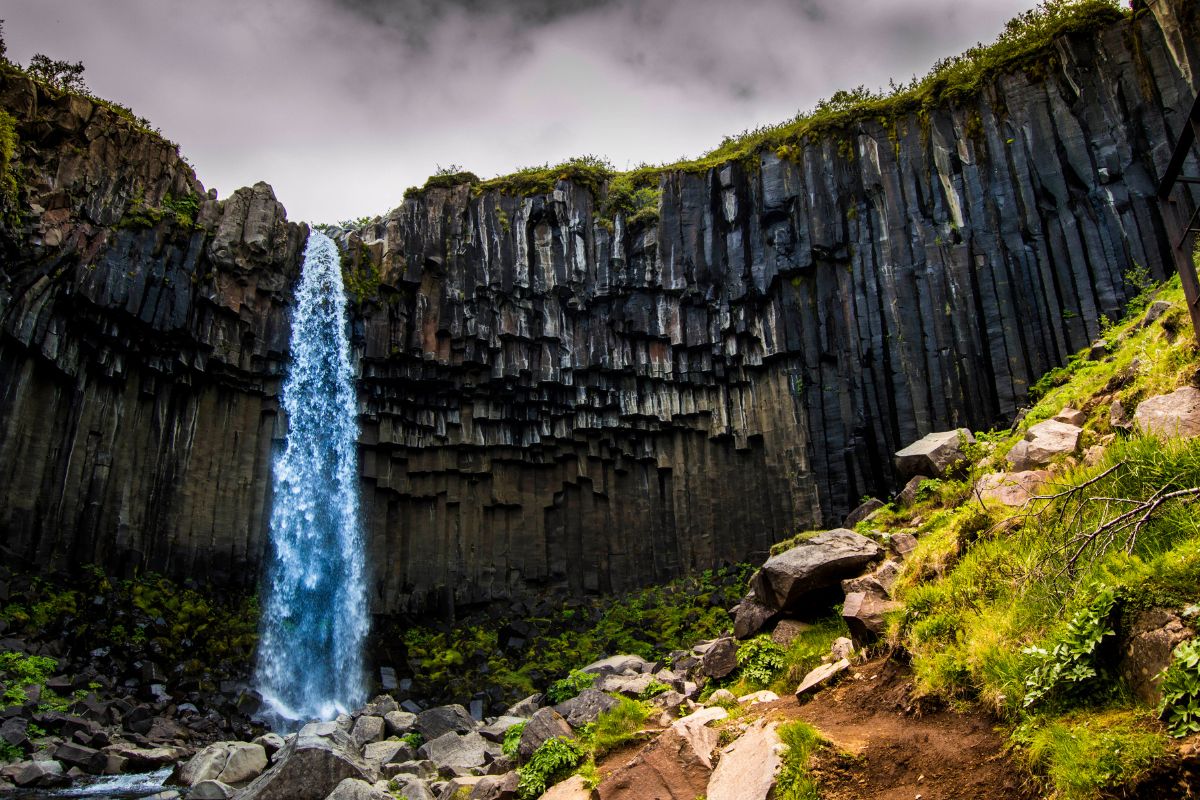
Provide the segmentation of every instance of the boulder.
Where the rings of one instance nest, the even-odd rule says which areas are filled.
[[[583,778],[577,774],[554,785],[541,795],[540,800],[592,800],[592,790],[588,788]]]
[[[983,476],[977,481],[975,489],[981,499],[1010,507],[1019,507],[1025,505],[1050,478],[1050,473],[1045,470],[1027,470],[1010,473],[991,473]]]
[[[233,787],[218,780],[206,779],[195,784],[187,794],[187,800],[229,800],[235,795],[237,790]]]
[[[1067,406],[1062,409],[1058,414],[1053,417],[1053,420],[1077,427],[1082,427],[1087,419],[1087,414],[1083,411]]]
[[[905,558],[917,548],[918,541],[914,535],[902,532],[893,534],[888,541],[889,548],[895,555],[901,559]]]
[[[50,760],[32,760],[17,763],[11,771],[6,767],[6,773],[18,787],[27,787],[48,788],[63,784],[66,780],[62,766],[58,761]]]
[[[782,745],[776,731],[778,723],[761,719],[748,728],[742,736],[729,745],[722,749],[719,761],[709,780],[704,795],[707,800],[766,800],[771,796],[781,764],[780,752]]]
[[[228,747],[228,756],[223,768],[216,779],[227,784],[240,784],[258,777],[267,767],[267,758],[265,748],[258,744],[241,742],[229,742]]]
[[[902,507],[907,507],[913,505],[917,500],[921,485],[932,479],[924,475],[916,475],[908,480],[896,497],[897,504]]]
[[[1048,465],[1056,458],[1075,454],[1078,450],[1082,429],[1078,426],[1051,419],[1031,426],[1028,430],[1023,440],[1017,443],[1010,451],[1006,458],[1014,471],[1029,471]]]
[[[529,759],[532,755],[544,742],[556,737],[567,738],[572,738],[572,729],[563,717],[552,708],[543,708],[534,713],[527,723],[523,731],[519,742],[518,751],[519,760],[523,763]]]
[[[468,800],[516,800],[519,776],[517,772],[511,771],[502,775],[484,777],[472,790]]]
[[[820,665],[809,672],[801,682],[795,693],[798,700],[803,701],[826,686],[834,682],[849,668],[850,664],[846,658],[842,658],[835,662]]]
[[[521,717],[505,715],[498,717],[479,729],[479,732],[486,740],[499,743],[503,741],[504,737],[509,728],[517,724],[523,723],[527,720]]]
[[[785,647],[789,646],[797,637],[806,632],[813,629],[813,625],[798,620],[788,619],[783,619],[778,622],[771,634],[771,638],[773,642]]]
[[[204,748],[176,770],[170,782],[178,785],[193,786],[205,780],[216,780],[226,784],[240,784],[259,776],[267,767],[266,749],[261,744],[238,742],[218,742]]]
[[[357,778],[347,778],[342,781],[327,795],[326,800],[393,800],[391,795],[375,788],[373,784]]]
[[[399,710],[399,706],[394,698],[389,695],[381,694],[372,699],[361,711],[359,715],[366,715],[384,717],[389,713]]]
[[[421,746],[418,751],[418,755],[433,762],[439,769],[456,767],[464,769],[470,769],[482,766],[485,762],[489,743],[476,731],[465,734],[449,732]]]
[[[594,722],[601,713],[617,705],[619,701],[606,693],[595,689],[586,689],[577,696],[555,706],[554,710],[560,714],[572,728],[578,728],[587,723]]]
[[[879,557],[882,551],[873,541],[847,529],[835,529],[812,536],[786,551],[768,559],[752,578],[751,586],[759,602],[784,610],[792,610],[806,594],[838,585],[842,579],[859,574],[865,566]]]
[[[544,700],[544,695],[539,693],[525,698],[507,709],[504,716],[512,716],[526,718],[532,717],[534,713],[540,709]]]
[[[843,580],[841,586],[844,594],[862,591],[873,591],[882,595],[889,596],[892,589],[902,570],[902,565],[897,561],[889,559],[881,563],[873,572],[851,579]]]
[[[1200,435],[1200,389],[1186,386],[1168,394],[1149,398],[1138,404],[1134,414],[1134,424],[1144,433],[1164,438],[1183,437],[1192,437]]]
[[[416,755],[410,746],[404,742],[396,740],[388,740],[367,744],[363,750],[363,759],[373,766],[379,766],[389,763],[402,763],[413,759]]]
[[[831,645],[830,651],[834,658],[839,660],[844,659],[849,660],[853,655],[855,648],[852,640],[846,637],[838,637]]]
[[[931,433],[897,452],[894,457],[895,468],[901,476],[907,478],[918,475],[942,477],[964,459],[962,443],[974,443],[975,439],[970,431],[964,428],[951,431]]]
[[[1193,632],[1176,613],[1166,609],[1156,608],[1141,612],[1135,617],[1125,640],[1119,665],[1119,671],[1136,698],[1147,705],[1154,706],[1161,700],[1159,674],[1172,660],[1175,646],[1195,636]]]
[[[29,740],[27,735],[28,721],[21,717],[13,717],[4,721],[0,728],[0,739],[14,747],[21,747]]]
[[[736,667],[737,642],[731,637],[720,637],[709,644],[702,655],[700,669],[701,674],[713,678],[722,678],[730,674]]]
[[[860,522],[864,521],[873,513],[885,505],[880,499],[873,498],[868,498],[848,514],[843,523],[842,527],[852,529]]]
[[[363,715],[356,720],[352,730],[351,737],[355,747],[360,749],[367,744],[381,741],[384,737],[386,727],[384,718],[380,716],[368,715]]]
[[[729,690],[724,688],[720,688],[711,693],[708,699],[708,704],[713,705],[722,706],[736,703],[737,699],[735,695]]]
[[[103,773],[107,764],[107,755],[96,749],[69,742],[65,742],[57,747],[54,752],[54,759],[60,762],[77,767],[87,773],[97,775]]]
[[[640,673],[653,672],[656,665],[636,655],[618,655],[605,658],[587,665],[578,671],[594,674],[601,676],[609,674]]]
[[[778,609],[757,601],[755,594],[751,590],[732,611],[734,618],[734,637],[740,639],[745,639],[757,633],[764,627],[779,613]]]
[[[372,784],[377,775],[354,749],[350,737],[337,726],[330,736],[317,736],[305,734],[303,730],[280,751],[277,763],[248,785],[238,800],[324,800],[345,778],[356,778]]]
[[[842,615],[855,642],[861,644],[873,642],[884,632],[886,625],[884,614],[901,607],[901,605],[882,596],[871,592],[854,592],[845,597]]]
[[[408,800],[437,800],[426,782],[413,775],[407,774],[397,774],[390,780],[394,787],[393,797],[404,798]]]
[[[397,764],[386,764],[381,770],[387,777],[394,777],[403,775],[410,776],[424,780],[428,780],[436,778],[438,774],[437,766],[431,761],[423,759],[404,762]]]
[[[434,708],[424,711],[417,715],[415,728],[427,741],[431,741],[451,732],[461,734],[466,733],[475,729],[476,723],[462,705],[448,705]]]
[[[594,689],[604,692],[616,693],[635,698],[640,696],[656,678],[652,673],[642,673],[635,675],[607,675],[601,678]]]
[[[416,725],[417,715],[406,711],[397,710],[386,713],[384,717],[387,735],[392,736],[402,736],[414,730]]]
[[[699,725],[706,725],[714,721],[724,719],[728,717],[728,713],[725,708],[718,705],[712,705],[700,709],[687,716],[680,718],[673,723],[671,727],[678,726],[683,727]],[[737,701],[730,692],[729,697],[735,702]]]
[[[1159,319],[1172,306],[1169,302],[1161,300],[1157,300],[1148,307],[1143,320],[1143,325],[1150,325]]]
[[[711,754],[718,741],[718,732],[703,726],[683,727],[675,724],[628,762],[606,776],[596,788],[596,794],[600,800],[693,800],[705,794],[711,772]]]
[[[283,737],[275,733],[267,733],[257,737],[252,740],[252,744],[257,744],[261,746],[269,759],[277,752],[282,749],[285,744]]]

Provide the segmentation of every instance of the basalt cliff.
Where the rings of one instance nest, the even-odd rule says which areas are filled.
[[[598,218],[603,192],[567,180],[533,196],[462,185],[416,192],[389,214],[341,237],[347,269],[372,278],[352,305],[361,421],[361,480],[373,609],[382,613],[438,611],[552,590],[578,595],[614,591],[723,563],[755,559],[788,533],[838,522],[863,495],[890,491],[892,452],[931,430],[1004,423],[1022,406],[1031,382],[1100,335],[1102,316],[1119,316],[1135,266],[1159,278],[1172,270],[1155,188],[1200,82],[1200,7],[1184,0],[1162,0],[1129,20],[1059,38],[1034,66],[997,76],[973,99],[888,121],[864,120],[791,151],[661,175],[657,221]],[[217,586],[254,587],[265,548],[273,460],[287,428],[277,403],[288,336],[288,307],[306,237],[265,183],[220,200],[205,191],[174,147],[105,103],[54,92],[11,70],[2,74],[0,102],[16,137],[5,167],[0,273],[0,543],[9,556],[57,570],[95,562],[114,572],[152,570]]]

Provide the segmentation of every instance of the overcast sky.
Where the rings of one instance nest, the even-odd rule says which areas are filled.
[[[1007,19],[1034,4],[1031,0],[508,0],[5,0],[2,11],[10,58],[24,64],[34,52],[86,63],[85,79],[95,93],[131,106],[179,144],[205,184],[225,197],[238,187],[266,179],[295,220],[328,221],[384,212],[400,203],[405,187],[421,184],[438,166],[457,164],[484,177],[587,153],[605,156],[620,168],[696,156],[744,129],[784,120],[836,90],[862,84],[877,87],[925,73],[934,60],[995,37]]]

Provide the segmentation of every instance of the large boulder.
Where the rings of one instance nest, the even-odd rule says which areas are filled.
[[[433,762],[439,769],[456,767],[464,769],[471,769],[481,766],[485,763],[488,750],[488,743],[477,731],[464,734],[449,732],[425,744],[417,751],[420,756]]]
[[[450,732],[459,733],[466,733],[475,729],[476,722],[462,705],[448,705],[434,708],[424,711],[417,715],[414,728],[428,741],[438,738]]]
[[[397,774],[390,780],[394,790],[393,797],[403,798],[407,800],[435,800],[435,795],[430,789],[428,783],[416,776],[409,774]]]
[[[704,794],[707,800],[767,800],[773,789],[782,763],[780,754],[781,742],[776,731],[778,723],[768,721],[764,718],[751,725],[742,736],[722,750],[718,764],[711,776]]]
[[[1011,507],[1020,507],[1027,503],[1050,478],[1049,472],[1044,470],[1027,470],[1011,473],[992,473],[984,475],[977,482],[975,488],[980,499]]]
[[[4,768],[4,774],[11,779],[19,787],[30,787],[47,788],[63,784],[66,780],[62,766],[58,761],[50,760],[32,760],[18,763]]]
[[[1058,457],[1074,455],[1078,450],[1082,430],[1079,426],[1053,419],[1032,425],[1027,431],[1024,439],[1016,444],[1008,453],[1007,458],[1014,471],[1024,471],[1035,470],[1048,465]]]
[[[358,755],[348,734],[336,725],[327,737],[304,733],[305,728],[278,753],[277,763],[252,782],[239,796],[239,800],[324,800],[344,779],[353,778],[373,783],[377,777],[374,770]]]
[[[204,748],[176,770],[170,782],[177,785],[194,786],[203,781],[214,780],[226,784],[238,784],[254,779],[263,773],[268,763],[265,749],[261,744],[231,741],[215,743]]]
[[[599,675],[654,672],[655,664],[635,655],[614,655],[594,662],[583,667],[578,671]]]
[[[954,468],[964,458],[963,443],[974,443],[975,439],[970,431],[964,428],[955,430],[931,433],[894,454],[894,462],[896,470],[902,477],[907,478],[919,475],[941,477]]]
[[[397,710],[386,713],[384,717],[387,735],[392,736],[402,736],[414,730],[417,722],[417,715],[410,712]]]
[[[745,639],[759,632],[774,618],[780,613],[778,609],[758,601],[752,590],[744,597],[732,611],[734,618],[734,637],[740,639]]]
[[[751,586],[757,601],[781,610],[794,610],[804,596],[815,591],[837,586],[842,579],[859,575],[865,566],[880,557],[882,550],[875,542],[848,529],[841,528],[819,533],[768,559],[752,578]]]
[[[595,791],[600,800],[692,800],[705,795],[711,770],[711,753],[717,742],[718,733],[703,726],[681,729],[673,726],[632,759],[604,778]]]
[[[734,671],[736,667],[737,642],[731,637],[722,637],[697,647],[703,649],[701,656],[700,673],[708,677],[719,679],[725,677]]]
[[[552,738],[571,738],[573,734],[570,726],[567,722],[558,712],[551,708],[543,708],[534,713],[524,727],[518,746],[518,757],[522,763],[528,760],[542,744]]]
[[[594,689],[586,689],[577,696],[555,706],[554,710],[560,714],[572,728],[578,728],[585,724],[595,721],[601,713],[618,705],[619,701],[605,692]]]
[[[892,601],[881,595],[871,592],[852,592],[846,596],[843,608],[842,616],[848,627],[855,642],[861,644],[873,642],[884,632],[886,627],[885,614],[901,607],[899,603]]]
[[[367,744],[381,741],[385,737],[386,726],[383,716],[368,715],[362,715],[355,722],[351,734],[352,739],[356,747],[361,748]]]
[[[1181,437],[1192,437],[1200,435],[1200,389],[1186,386],[1168,394],[1152,397],[1138,404],[1134,414],[1134,423],[1142,432],[1164,438]]]
[[[1165,609],[1155,608],[1140,613],[1135,617],[1125,640],[1118,670],[1137,699],[1150,706],[1156,706],[1160,699],[1160,672],[1171,663],[1176,645],[1193,637],[1193,631],[1173,612]]]

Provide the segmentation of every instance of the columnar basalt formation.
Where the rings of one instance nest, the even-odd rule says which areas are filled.
[[[1123,275],[1138,265],[1159,277],[1170,271],[1154,186],[1200,78],[1200,12],[1193,3],[1164,0],[1131,21],[1061,39],[1030,69],[997,77],[969,102],[817,136],[801,147],[709,169],[665,173],[657,223],[601,219],[594,193],[568,181],[531,198],[462,186],[418,192],[384,218],[341,237],[360,292],[354,315],[362,421],[363,504],[376,610],[417,612],[559,589],[578,594],[616,590],[727,561],[762,558],[769,544],[796,530],[835,523],[864,494],[888,489],[891,452],[933,429],[988,426],[1013,415],[1033,381],[1099,334],[1101,316],[1116,317],[1131,289]],[[264,540],[271,446],[284,432],[275,405],[289,291],[303,238],[264,185],[200,206],[195,225],[115,226],[140,202],[150,207],[201,187],[166,147],[75,101],[55,101],[6,76],[3,106],[19,118],[27,197],[42,210],[7,232],[0,354],[0,537],[18,554],[49,561],[127,563],[223,582],[252,583]]]

